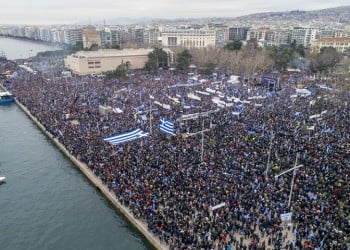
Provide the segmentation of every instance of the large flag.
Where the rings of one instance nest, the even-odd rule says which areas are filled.
[[[163,118],[160,120],[160,124],[159,126],[161,131],[165,133],[170,135],[174,135],[174,123]]]
[[[137,139],[143,137],[148,136],[150,133],[142,131],[141,129],[136,129],[134,130],[122,133],[112,135],[108,137],[103,138],[103,140],[108,142],[114,145]]]

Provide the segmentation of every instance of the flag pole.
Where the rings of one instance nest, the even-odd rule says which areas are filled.
[[[272,131],[271,130],[270,140],[268,153],[268,157],[266,169],[266,178],[268,178],[268,173],[270,165],[270,160],[272,145],[272,143],[274,139],[274,135]]]
[[[203,162],[204,150],[204,131],[205,133],[204,128],[204,118],[202,121],[202,128],[201,135],[202,133],[201,148],[201,162]]]
[[[150,124],[150,132],[152,135],[152,99],[150,99],[150,118],[149,116]]]

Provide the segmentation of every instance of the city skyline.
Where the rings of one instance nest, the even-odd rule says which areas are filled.
[[[241,1],[233,0],[196,0],[188,1],[180,0],[176,1],[172,0],[150,0],[146,2],[138,0],[121,1],[105,0],[96,1],[88,0],[75,0],[74,2],[66,0],[35,0],[33,1],[21,0],[9,1],[2,3],[2,7],[0,11],[0,24],[26,24],[31,25],[89,23],[93,24],[104,20],[108,21],[119,18],[163,18],[167,19],[186,18],[227,17],[236,17],[255,13],[299,10],[308,11],[349,5],[348,0],[337,0],[331,2],[327,0],[317,0],[303,1],[299,0],[284,2],[282,5],[280,0],[272,0],[265,2],[254,0]]]

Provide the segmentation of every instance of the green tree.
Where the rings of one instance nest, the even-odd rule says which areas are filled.
[[[148,54],[148,60],[145,64],[144,69],[150,72],[153,71],[157,71],[159,67],[167,67],[168,63],[168,56],[166,52],[161,48],[154,48],[154,50]]]
[[[188,69],[189,65],[190,65],[190,61],[192,57],[192,56],[187,48],[180,53],[177,54],[176,59],[176,68],[179,70],[183,70]]]
[[[211,62],[207,62],[209,63],[206,63],[202,69],[202,73],[207,75],[211,75],[214,71],[216,66],[215,63]]]
[[[98,44],[92,44],[89,49],[89,50],[94,51],[98,50]]]
[[[106,72],[106,76],[105,76],[104,80],[107,81],[114,78],[118,78],[119,80],[124,81],[127,79],[127,70],[128,68],[127,63],[123,63],[123,61],[116,69],[108,72]]]
[[[236,51],[236,52],[240,50],[241,49],[243,44],[240,40],[236,39],[235,40],[231,42],[226,44],[224,47],[224,49],[232,51]]]
[[[83,42],[81,41],[77,41],[75,47],[75,48],[77,51],[82,50],[83,50]]]
[[[293,51],[294,50],[289,47],[285,46],[280,46],[278,47],[274,45],[272,46],[268,46],[265,50],[266,54],[272,59],[274,60],[274,65],[275,63],[276,68],[284,70],[290,63],[292,59]]]
[[[296,47],[295,51],[302,57],[305,57],[305,49],[303,45],[301,44],[300,44]]]

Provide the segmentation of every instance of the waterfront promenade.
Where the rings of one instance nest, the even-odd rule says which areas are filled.
[[[168,249],[168,247],[160,242],[157,238],[148,231],[146,225],[139,220],[135,219],[133,215],[130,213],[129,209],[120,204],[120,202],[116,199],[115,194],[109,190],[107,186],[103,184],[101,180],[95,176],[89,168],[84,163],[80,161],[75,157],[70,154],[67,150],[52,134],[48,132],[42,124],[30,113],[26,107],[16,100],[16,103],[21,109],[42,131],[62,152],[87,178],[91,183],[94,186],[99,189],[102,193],[113,205],[136,229],[140,231],[149,242],[157,249]],[[6,89],[3,86],[0,87],[4,90]]]

